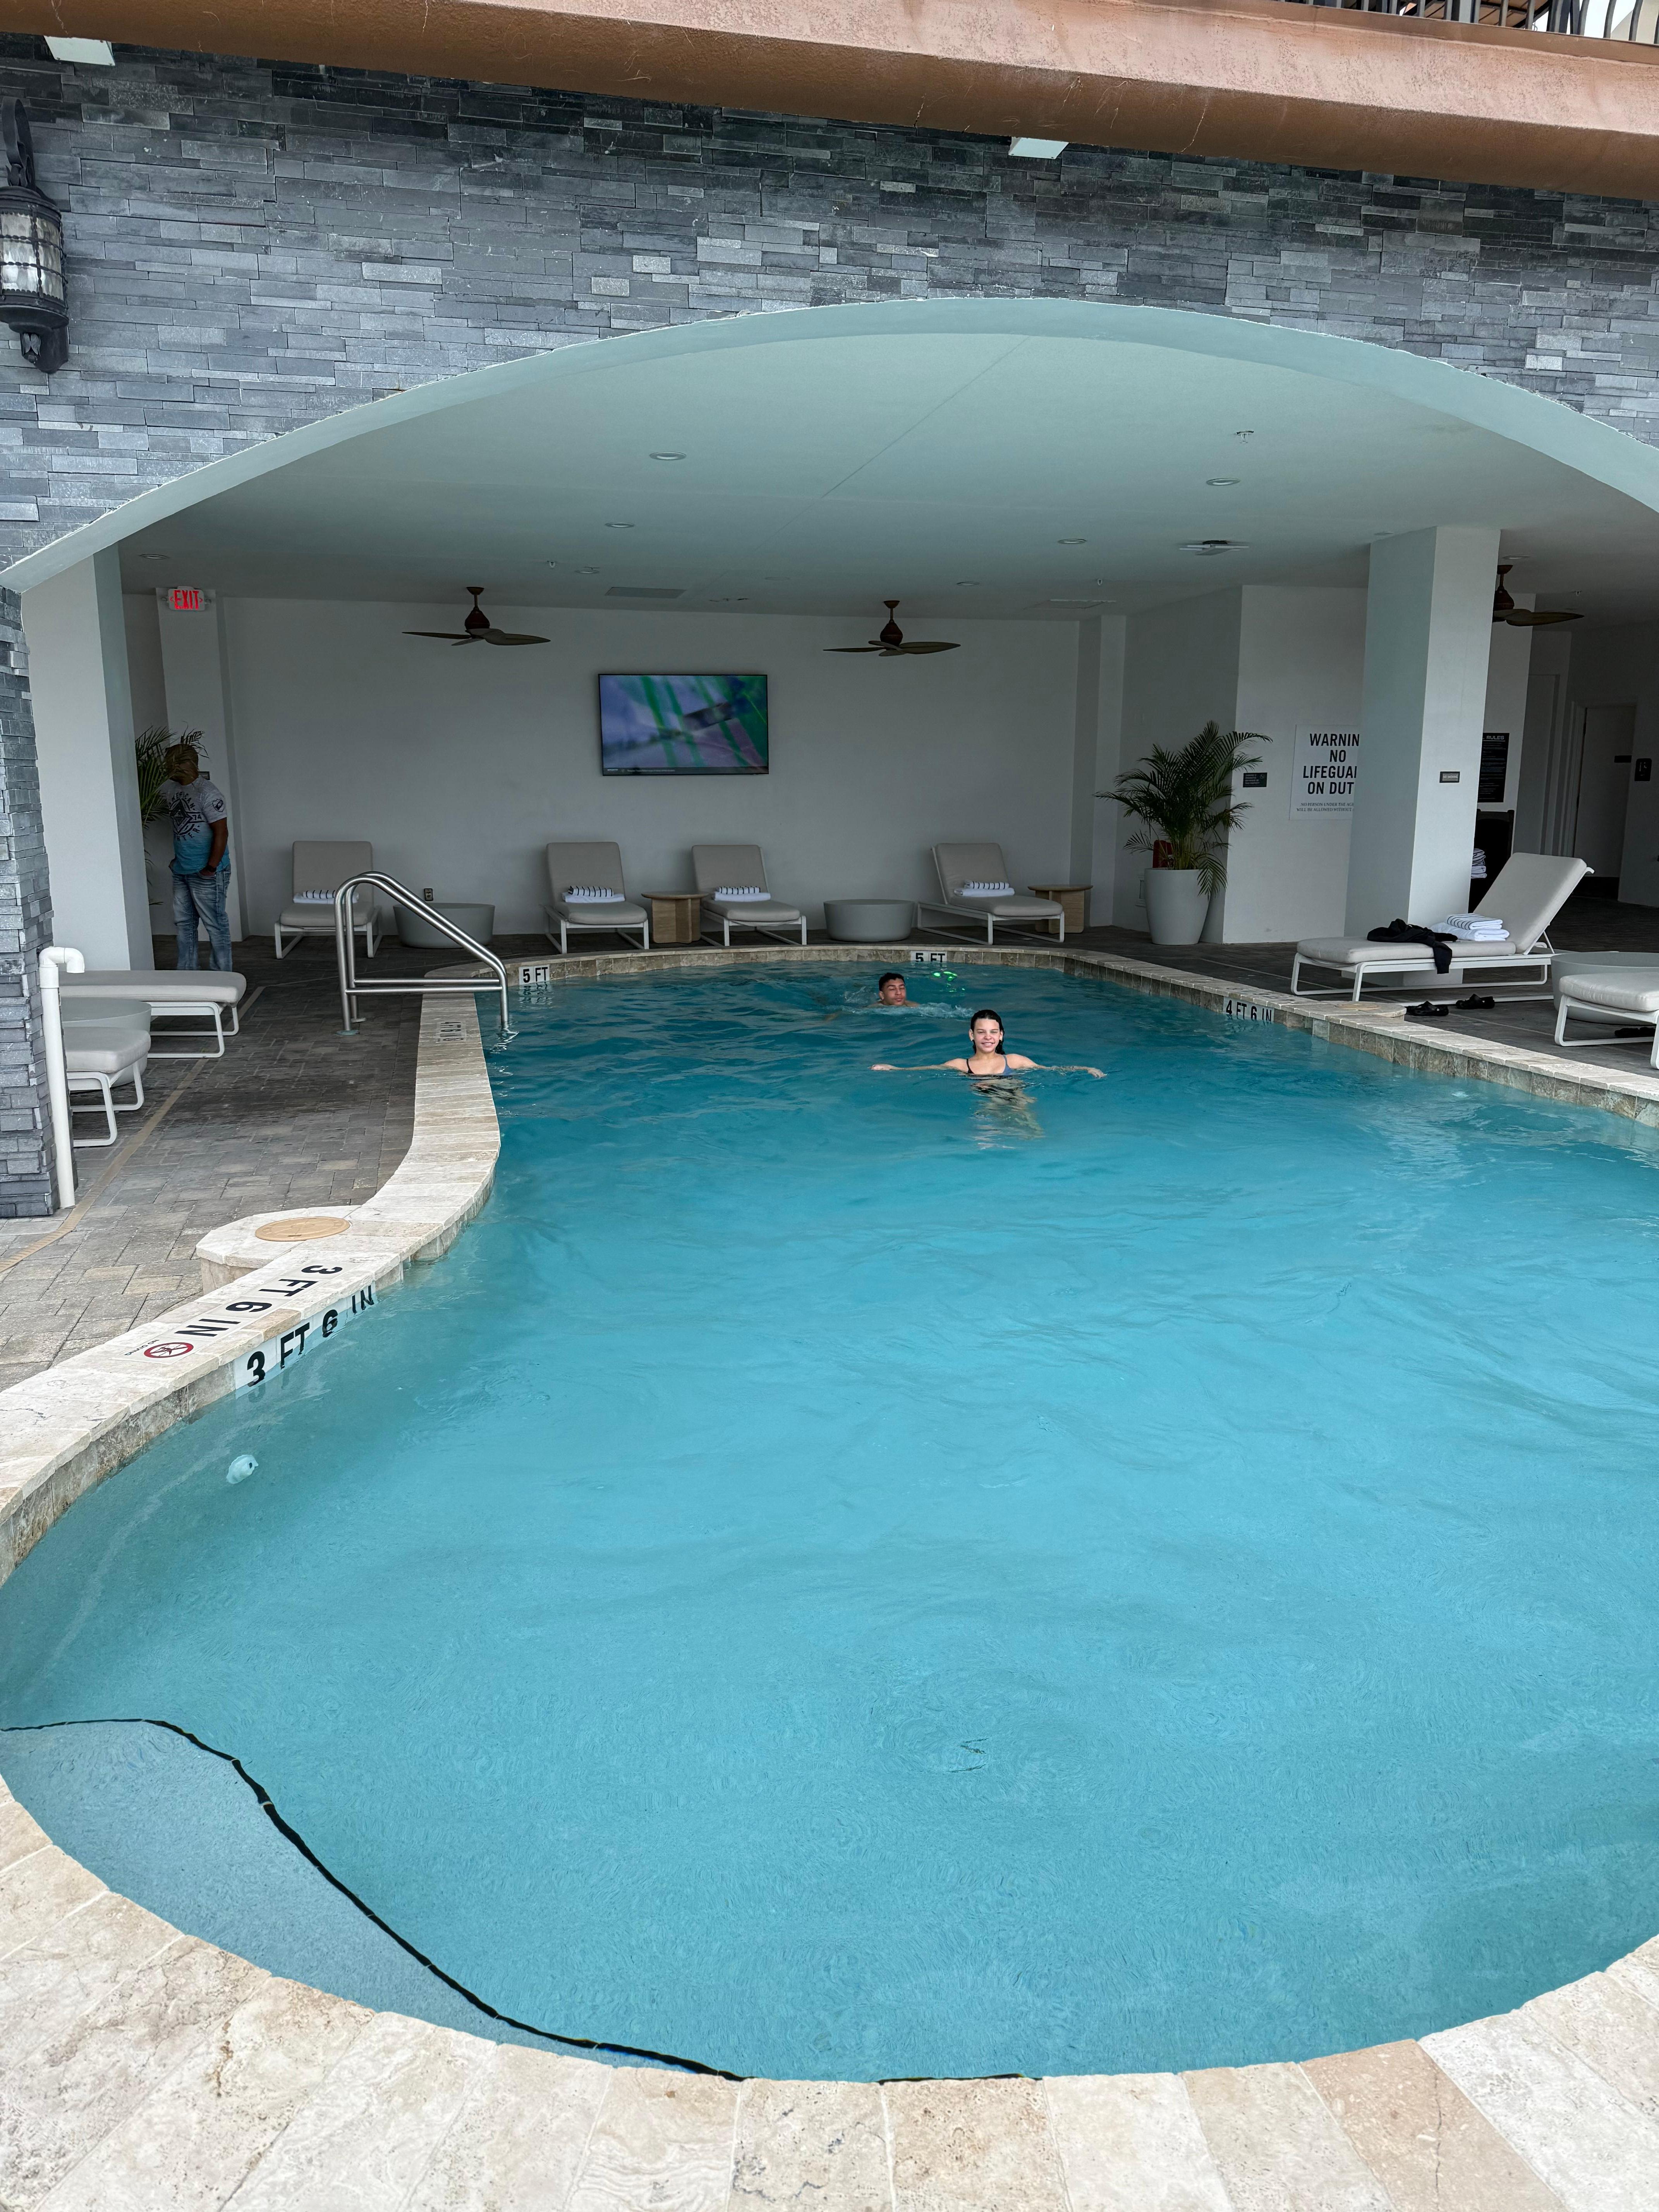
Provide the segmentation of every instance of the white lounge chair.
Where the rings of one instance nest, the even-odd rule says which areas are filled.
[[[713,923],[720,926],[724,945],[729,949],[732,927],[774,934],[798,933],[802,945],[807,942],[806,921],[801,909],[771,898],[761,849],[752,845],[702,845],[692,848],[694,877],[702,901],[705,931]],[[722,900],[715,895],[722,890],[759,890],[769,894],[764,899]]]
[[[1565,1033],[1571,1015],[1598,1024],[1649,1027],[1653,1030],[1650,1064],[1659,1070],[1659,962],[1646,968],[1627,967],[1575,972],[1559,981],[1555,1042],[1565,1049],[1580,1049],[1613,1041],[1604,1036],[1569,1041]]]
[[[920,901],[921,910],[945,913],[957,919],[970,918],[984,923],[987,944],[994,944],[998,922],[1027,935],[1036,933],[1030,926],[1038,922],[1058,922],[1058,940],[1063,943],[1065,935],[1064,908],[1057,902],[1027,892],[980,894],[963,891],[963,885],[974,883],[1011,883],[1001,847],[990,842],[935,844],[931,852],[942,896],[940,901]],[[921,924],[939,934],[939,926]]]
[[[146,1102],[141,1078],[150,1046],[147,1011],[121,1000],[82,997],[59,1002],[66,1084],[70,1095],[70,1113],[102,1110],[108,1133],[103,1136],[75,1138],[76,1146],[93,1148],[112,1146],[118,1140],[117,1114],[137,1112]],[[114,1085],[131,1078],[136,1095],[131,1103],[117,1102],[113,1096]],[[94,1106],[76,1106],[72,1094],[77,1091],[94,1091],[98,1097]]]
[[[143,1010],[151,1016],[210,1021],[215,1040],[213,1048],[198,1052],[150,1051],[149,1057],[166,1059],[197,1059],[223,1056],[226,1037],[240,1032],[239,1006],[246,989],[246,978],[234,971],[202,970],[137,970],[64,973],[59,982],[60,1000],[66,1019],[77,1003],[97,999],[122,1005],[129,1012]]]
[[[1553,955],[1547,928],[1577,884],[1594,871],[1582,860],[1521,852],[1510,856],[1474,912],[1497,916],[1505,923],[1507,936],[1498,942],[1451,946],[1449,970],[1438,975],[1430,947],[1347,937],[1307,940],[1298,943],[1292,967],[1291,992],[1300,995],[1336,995],[1350,985],[1352,1000],[1358,1001],[1367,976],[1392,977],[1400,984],[1462,984],[1468,969],[1494,969],[1505,971],[1490,981],[1548,983]],[[1304,989],[1300,978],[1304,968],[1336,971],[1343,981],[1337,986]],[[1516,975],[1517,967],[1534,972]]]
[[[334,893],[344,881],[374,866],[373,845],[365,841],[296,841],[292,847],[292,901],[283,908],[274,926],[275,954],[278,960],[285,957],[284,936],[295,942],[303,936],[334,936],[335,927]],[[364,887],[352,896],[353,931],[365,937],[365,957],[374,957],[380,921],[373,887]],[[301,898],[300,894],[328,892],[328,899]]]
[[[561,955],[567,953],[568,932],[639,933],[642,951],[650,949],[648,916],[643,908],[628,900],[618,845],[612,842],[550,843],[545,849],[551,902],[544,909],[546,933],[551,941],[556,933]],[[609,890],[623,894],[621,902],[586,902],[569,900],[571,889]]]

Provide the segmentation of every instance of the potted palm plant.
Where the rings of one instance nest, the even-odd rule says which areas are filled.
[[[1224,732],[1211,720],[1194,738],[1175,750],[1155,745],[1139,768],[1120,777],[1112,791],[1097,795],[1111,798],[1143,826],[1129,842],[1129,850],[1152,850],[1153,864],[1146,880],[1150,932],[1155,944],[1195,944],[1201,935],[1212,897],[1225,881],[1225,839],[1247,807],[1231,795],[1234,777],[1261,758],[1246,748],[1271,741],[1264,734],[1232,730]]]

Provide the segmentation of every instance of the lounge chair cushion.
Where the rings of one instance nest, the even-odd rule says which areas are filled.
[[[118,1022],[79,1025],[65,1032],[64,1060],[67,1076],[116,1076],[143,1065],[149,1053],[150,1037],[141,1019],[136,1024]]]
[[[326,905],[289,903],[283,908],[279,919],[280,927],[286,933],[301,932],[332,935],[334,932],[336,908],[331,899]],[[351,896],[354,929],[362,930],[368,926],[373,912],[373,888],[365,885]]]
[[[1659,964],[1653,968],[1585,972],[1571,975],[1563,984],[1563,997],[1644,1018],[1659,1015]]]
[[[1434,969],[1433,955],[1427,946],[1348,937],[1301,941],[1296,947],[1303,960],[1335,968],[1351,967],[1363,961],[1365,964],[1401,969]],[[1507,939],[1495,943],[1453,945],[1450,949],[1454,966],[1475,965],[1510,957],[1546,957],[1524,955],[1514,943]]]
[[[706,896],[703,902],[730,921],[752,927],[773,927],[785,925],[799,925],[802,918],[800,910],[776,901],[718,901]]]
[[[59,982],[60,997],[65,1002],[83,998],[132,1002],[143,1006],[186,1000],[227,1006],[239,1004],[246,991],[246,977],[233,971],[202,970],[146,970],[112,971],[88,970],[78,975],[65,975]]]
[[[574,902],[558,897],[548,909],[549,913],[564,920],[568,927],[579,927],[607,930],[641,927],[648,919],[643,908],[627,900],[602,903]]]
[[[993,918],[1013,921],[1062,919],[1064,909],[1060,902],[1027,894],[999,896],[961,895],[952,902],[960,911],[990,915]]]

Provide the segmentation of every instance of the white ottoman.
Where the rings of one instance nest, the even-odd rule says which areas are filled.
[[[1623,967],[1571,972],[1559,980],[1555,1042],[1565,1048],[1579,1048],[1607,1042],[1605,1035],[1569,1042],[1565,1034],[1569,1018],[1576,1017],[1601,1025],[1642,1025],[1654,1030],[1650,1064],[1659,1069],[1659,960],[1646,967]]]
[[[836,941],[871,944],[894,942],[909,938],[915,926],[915,909],[914,902],[887,900],[832,900],[824,902],[825,924],[828,935]]]

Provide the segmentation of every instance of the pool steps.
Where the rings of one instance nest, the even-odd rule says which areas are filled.
[[[381,2013],[276,1978],[122,1899],[53,1844],[0,1782],[0,2206],[19,2212],[733,2212],[810,2204],[815,2212],[1659,2212],[1659,1938],[1599,1972],[1502,2015],[1407,2042],[1308,2061],[1170,2075],[877,2083],[733,2081],[547,2055]],[[228,1224],[200,1245],[206,1299],[250,1274],[269,1280],[317,1259],[340,1271],[283,1310],[301,1320],[352,1287],[395,1284],[408,1264],[438,1257],[489,1198],[498,1136],[475,1016],[434,1002],[423,1013],[414,1140],[404,1163],[341,1236],[276,1251],[251,1237],[269,1215]],[[70,1503],[164,1430],[225,1393],[234,1358],[270,1333],[264,1317],[228,1328],[189,1354],[144,1366],[142,1352],[204,1310],[191,1304],[0,1394],[0,1577]],[[963,948],[952,965],[1055,966],[1218,1009],[1230,1000],[1296,1028],[1425,1071],[1490,1080],[1659,1125],[1659,1079],[1571,1064],[1467,1036],[1405,1033],[1394,1009],[1314,1003],[1103,955]],[[741,962],[881,958],[887,947],[808,947],[580,958],[553,963],[561,981]]]

